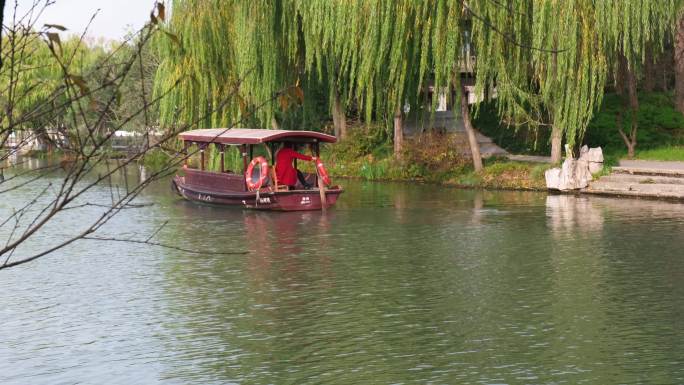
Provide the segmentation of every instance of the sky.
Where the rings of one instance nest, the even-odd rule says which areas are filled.
[[[54,0],[54,4],[48,6],[38,20],[36,27],[41,27],[45,24],[58,24],[68,28],[67,34],[71,33],[80,35],[83,31],[94,13],[100,10],[89,29],[88,36],[95,39],[103,38],[113,40],[118,40],[124,37],[127,31],[140,29],[149,19],[150,12],[154,6],[155,0]],[[36,0],[17,0],[19,5],[18,14],[23,15]],[[15,0],[6,0],[5,20],[10,23]],[[46,0],[40,0],[42,5]]]

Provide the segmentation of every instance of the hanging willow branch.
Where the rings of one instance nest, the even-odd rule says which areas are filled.
[[[607,0],[577,0],[573,1],[531,0],[509,1],[504,4],[490,1],[474,1],[469,5],[477,22],[473,23],[473,34],[478,53],[476,79],[479,92],[496,88],[499,113],[502,118],[516,122],[532,122],[533,126],[547,123],[561,130],[571,145],[581,139],[595,111],[601,102],[609,71],[613,69],[619,52],[624,51],[632,67],[637,69],[645,58],[646,45],[651,44],[660,50],[666,35],[671,29],[676,9],[674,0],[652,1],[627,0],[618,2]],[[508,40],[509,35],[515,37],[515,43]]]
[[[601,100],[605,84],[618,52],[623,51],[633,67],[643,62],[647,43],[662,48],[663,37],[670,31],[676,8],[675,0],[647,1],[576,0],[572,1],[544,0],[349,0],[341,1],[319,0],[253,0],[247,4],[243,1],[173,0],[174,13],[168,26],[182,41],[187,50],[181,52],[170,40],[162,44],[161,55],[164,59],[158,69],[156,86],[162,89],[181,78],[185,79],[171,98],[161,106],[162,125],[193,121],[205,111],[209,111],[224,92],[235,87],[236,81],[249,68],[257,69],[239,85],[239,97],[231,104],[214,112],[201,124],[208,127],[224,125],[234,117],[251,116],[254,103],[271,97],[276,90],[303,81],[328,90],[328,106],[354,103],[367,121],[389,121],[396,110],[405,104],[420,105],[429,85],[437,90],[449,87],[460,91],[460,65],[464,55],[464,36],[471,33],[477,54],[475,77],[477,94],[496,94],[499,116],[508,121],[548,124],[561,129],[570,145],[580,139]],[[273,103],[254,115],[253,124],[269,128],[276,114],[286,103]],[[316,103],[303,96],[303,103]]]
[[[486,19],[480,16],[476,13],[464,3],[464,7],[467,11],[467,15],[476,19],[492,31],[501,35],[507,41],[519,47],[532,50],[549,53],[557,53],[567,51],[565,48],[555,49],[548,49],[532,46],[534,45],[529,45],[515,39],[514,36],[509,35],[500,30]],[[517,12],[510,7],[506,7],[499,3],[491,0],[496,5],[502,7],[508,12],[517,14],[521,16],[527,16],[527,13]]]

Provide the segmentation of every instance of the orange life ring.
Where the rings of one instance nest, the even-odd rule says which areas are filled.
[[[328,187],[331,183],[331,179],[323,163],[320,159],[316,159],[316,166],[317,172],[323,182]]]
[[[245,175],[245,179],[248,190],[251,191],[259,190],[262,186],[264,182],[268,175],[269,165],[266,159],[262,156],[258,156],[253,159],[249,164],[246,171]],[[260,171],[259,178],[255,183],[253,176],[256,164],[260,164]]]

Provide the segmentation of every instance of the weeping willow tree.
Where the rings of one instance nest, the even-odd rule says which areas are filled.
[[[672,23],[676,8],[673,0],[655,1],[628,1],[588,0],[566,1],[549,0],[539,1],[510,1],[504,2],[480,1],[471,3],[474,41],[479,50],[476,76],[478,93],[496,88],[497,103],[501,117],[518,124],[528,124],[534,127],[544,124],[552,126],[552,161],[560,161],[562,137],[571,147],[582,138],[595,109],[600,105],[609,73],[618,73],[619,63],[633,71],[637,71],[643,63],[647,45],[662,51],[662,42]],[[631,131],[636,141],[636,128]],[[636,97],[636,85],[631,93]],[[632,72],[632,79],[636,79],[636,73]],[[631,124],[636,123],[635,114]]]
[[[402,106],[417,100],[432,78],[436,88],[447,86],[459,78],[453,73],[460,54],[460,40],[462,28],[461,7],[459,3],[445,0],[415,1],[361,0],[333,2],[321,0],[303,1],[292,0],[270,1],[260,0],[247,3],[241,1],[175,0],[173,4],[173,14],[169,27],[180,40],[178,45],[171,40],[162,44],[156,86],[158,92],[180,82],[171,96],[160,105],[162,125],[177,122],[198,122],[204,126],[221,126],[237,118],[254,117],[254,123],[263,127],[270,125],[279,110],[287,107],[290,94],[286,93],[274,98],[277,93],[310,78],[328,90],[329,102],[338,127],[343,124],[345,106],[353,101],[366,120],[395,121],[395,149],[400,154],[403,136],[401,128]],[[295,100],[305,101],[300,88],[294,87]],[[223,100],[230,93],[236,94],[234,98]]]
[[[297,78],[296,69],[289,64],[286,47],[289,39],[296,39],[296,35],[281,30],[281,18],[286,17],[282,12],[281,3],[267,0],[245,1],[174,0],[172,4],[173,11],[169,26],[176,39],[162,40],[159,46],[161,60],[155,82],[155,90],[158,94],[172,89],[171,94],[160,104],[160,120],[163,125],[170,125],[178,122],[193,123],[206,127],[224,126],[237,120],[245,120],[263,126],[272,123],[278,103],[277,94]],[[280,104],[285,103],[285,99],[280,99]]]
[[[16,47],[13,53],[9,55],[6,65],[0,72],[0,104],[11,106],[1,118],[2,126],[14,126],[15,119],[25,115],[32,108],[44,100],[59,86],[62,72],[50,51],[37,32],[28,30],[22,31],[14,31],[11,35],[2,37],[3,45]],[[27,122],[18,125],[26,127]]]
[[[474,3],[474,39],[479,51],[476,78],[478,91],[496,88],[497,103],[500,115],[515,125],[525,124],[535,127],[544,124],[552,125],[552,159],[554,163],[560,160],[562,135],[572,145],[583,133],[592,116],[595,107],[600,104],[607,68],[601,39],[597,35],[594,7],[592,0],[562,1],[523,1],[509,2],[510,7],[486,2]],[[497,26],[498,32],[493,31],[492,26]]]
[[[461,53],[461,40],[463,28],[462,8],[460,3],[446,0],[414,1],[390,1],[360,0],[340,2],[315,0],[296,2],[296,9],[301,18],[303,40],[305,48],[305,69],[310,72],[315,71],[322,80],[327,79],[334,115],[338,115],[345,105],[354,100],[367,121],[375,120],[395,123],[393,133],[395,154],[400,155],[402,151],[403,134],[402,123],[404,105],[416,106],[422,104],[420,99],[426,92],[430,82],[434,82],[435,89],[441,89],[459,81],[458,74],[454,72]]]
[[[38,31],[28,28],[15,28],[2,38],[6,46],[12,49],[5,53],[6,60],[0,71],[0,104],[5,112],[0,118],[0,126],[4,127],[0,140],[3,144],[13,134],[30,141],[34,139],[42,145],[49,139],[48,132],[55,130],[65,133],[70,120],[67,112],[70,104],[80,104],[83,111],[90,112],[89,104],[90,100],[72,100],[65,91],[66,82],[74,83],[74,87],[88,87],[83,77],[83,73],[105,54],[102,46],[87,46],[74,37],[61,41],[57,35],[50,32]]]
[[[317,0],[257,0],[251,1],[173,0],[173,16],[167,26],[179,40],[167,39],[160,46],[161,61],[155,83],[156,91],[174,89],[160,106],[161,124],[194,123],[199,126],[224,126],[239,119],[260,127],[278,126],[276,116],[293,103],[312,103],[312,98],[305,98],[300,83],[322,89],[338,135],[345,136],[345,112],[350,105],[367,121],[385,121],[387,137],[393,137],[395,154],[402,154],[404,105],[422,106],[429,88],[462,90],[460,66],[463,55],[462,38],[470,26],[477,55],[475,93],[495,97],[500,117],[515,125],[552,126],[552,158],[559,161],[563,139],[571,146],[580,141],[595,110],[600,104],[608,78],[621,79],[618,69],[623,68],[636,79],[648,45],[660,50],[675,13],[675,0],[652,1],[560,0],[474,0],[470,1],[426,0],[357,0],[339,1]],[[635,119],[631,119],[631,137],[636,140]]]

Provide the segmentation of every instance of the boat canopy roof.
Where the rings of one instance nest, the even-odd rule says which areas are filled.
[[[323,142],[334,143],[338,139],[334,136],[318,132],[310,131],[285,130],[263,129],[255,129],[235,128],[231,129],[223,128],[213,128],[211,129],[202,129],[187,131],[179,134],[180,139],[187,141],[209,143],[234,144],[257,144],[271,142],[275,141],[280,142],[298,142],[303,143]]]

